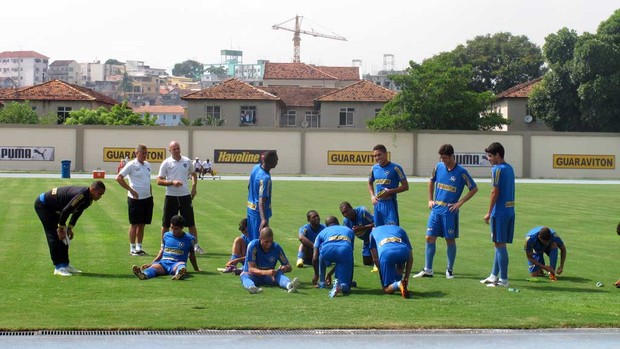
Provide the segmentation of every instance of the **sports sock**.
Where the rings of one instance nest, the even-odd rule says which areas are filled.
[[[558,248],[555,248],[551,249],[548,255],[549,255],[550,262],[550,266],[555,270],[557,265],[558,253]]]
[[[453,244],[448,244],[447,247],[447,269],[449,270],[453,270],[453,268],[456,256],[457,251],[457,247],[455,243]]]
[[[137,243],[136,246],[136,251],[142,251],[142,245],[141,243]]]
[[[498,257],[498,261],[500,274],[500,279],[504,280],[508,280],[508,269],[509,259],[507,249],[506,247],[498,247],[500,248],[496,248]]]
[[[425,253],[425,270],[431,271],[433,268],[433,261],[436,250],[436,244],[427,242],[426,244]]]
[[[392,286],[395,292],[398,292],[399,290],[401,281],[396,281],[398,282],[394,282]]]
[[[499,261],[498,255],[498,251],[496,247],[495,252],[491,274],[492,275],[496,277],[499,275],[500,267],[499,269],[499,264],[498,259]]]
[[[130,252],[132,252],[136,251],[136,244],[131,244],[130,242]]]
[[[154,268],[150,268],[150,267],[146,269],[142,272],[148,277],[146,278],[152,278],[156,276],[156,270]]]
[[[233,260],[239,258],[239,255],[235,254],[232,254],[229,260]]]

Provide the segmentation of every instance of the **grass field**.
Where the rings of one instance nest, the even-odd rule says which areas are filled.
[[[199,266],[204,270],[183,281],[172,283],[167,276],[141,282],[131,272],[131,265],[149,262],[158,249],[163,189],[154,185],[155,205],[154,224],[147,227],[144,249],[152,256],[134,257],[128,255],[126,193],[113,179],[105,179],[108,189],[103,199],[93,204],[78,221],[70,252],[72,264],[85,272],[81,275],[63,278],[54,275],[42,227],[33,209],[33,202],[39,193],[60,185],[87,185],[92,181],[81,179],[1,179],[0,194],[6,201],[0,208],[3,232],[0,236],[0,296],[0,330],[58,329],[203,329],[404,328],[544,328],[567,327],[617,327],[620,322],[620,290],[611,285],[620,275],[618,256],[620,238],[614,231],[620,217],[619,202],[620,185],[517,184],[517,237],[510,247],[510,284],[521,292],[510,292],[504,288],[491,289],[478,284],[490,271],[493,252],[488,226],[481,221],[488,205],[489,183],[480,183],[480,192],[462,208],[460,219],[461,235],[453,280],[445,280],[445,243],[439,238],[434,268],[437,274],[433,279],[411,279],[412,299],[406,300],[396,295],[382,295],[377,275],[361,264],[361,243],[356,242],[356,265],[354,278],[359,286],[348,296],[329,299],[326,290],[313,289],[311,284],[312,268],[295,269],[289,274],[303,280],[299,294],[288,294],[282,289],[268,288],[260,295],[251,295],[241,287],[238,277],[216,272],[229,259],[231,242],[237,234],[237,223],[245,215],[246,181],[200,181],[194,206],[201,245],[207,249],[207,255],[198,257]],[[298,244],[297,229],[305,223],[305,211],[316,208],[323,219],[329,215],[339,215],[338,204],[345,199],[355,205],[369,205],[365,182],[299,182],[275,180],[274,185],[273,216],[271,222],[276,240],[283,246],[289,258],[294,261]],[[566,243],[568,255],[564,273],[558,282],[529,283],[522,236],[535,225],[547,225],[557,230]],[[414,183],[409,191],[399,196],[401,222],[414,246],[414,272],[423,267],[426,218],[426,183]],[[594,287],[599,280],[605,287]]]

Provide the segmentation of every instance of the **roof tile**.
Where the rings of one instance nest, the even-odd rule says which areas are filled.
[[[259,87],[262,89],[282,99],[282,100],[287,107],[314,107],[314,103],[315,99],[321,96],[338,90],[337,88],[315,88],[309,87],[287,86],[267,86],[265,87]]]
[[[338,101],[355,102],[389,102],[397,93],[391,90],[384,88],[366,80],[361,81],[322,96],[316,99],[317,101],[324,102],[334,102]]]
[[[34,58],[45,59],[49,59],[49,57],[43,55],[37,52],[33,51],[3,51],[5,52],[0,52],[0,58]]]
[[[107,96],[84,87],[57,80],[53,80],[35,86],[27,87],[6,92],[0,98],[7,100],[46,100],[69,101],[95,101],[110,105],[118,104],[117,101]]]
[[[497,99],[506,98],[528,98],[530,93],[535,86],[543,79],[538,77],[537,79],[531,80],[524,83],[519,84],[499,93],[496,97]]]
[[[222,83],[221,83],[181,97],[181,99],[186,100],[216,99],[233,100],[270,100],[277,101],[282,99],[265,91],[234,78],[223,81]]]
[[[338,80],[338,78],[314,67],[303,63],[278,63],[266,62],[263,79],[266,80]]]

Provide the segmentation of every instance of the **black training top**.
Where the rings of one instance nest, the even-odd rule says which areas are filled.
[[[84,210],[90,206],[92,202],[92,200],[89,187],[68,186],[64,187],[54,188],[44,194],[44,203],[46,208],[56,211],[60,215],[59,224],[61,226],[65,226],[70,214],[71,215],[71,219],[69,223],[69,227],[73,227]]]

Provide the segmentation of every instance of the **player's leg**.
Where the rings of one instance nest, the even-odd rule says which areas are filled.
[[[453,278],[453,270],[457,252],[456,240],[459,236],[458,212],[457,214],[448,214],[443,216],[443,230],[444,236],[446,240],[447,246],[447,261],[446,276],[449,280]]]
[[[540,277],[544,275],[543,271],[542,270],[539,266],[534,264],[530,261],[528,259],[528,265],[531,278],[532,277]],[[532,258],[536,261],[544,265],[545,263],[544,259],[544,255],[541,253],[532,253]]]
[[[172,280],[181,280],[185,278],[187,273],[186,263],[184,262],[176,262],[172,267],[169,274],[172,275]]]
[[[179,212],[179,203],[176,197],[170,196],[165,196],[163,210],[162,222],[161,235],[161,240],[163,240],[163,236],[170,228],[170,224],[171,218]]]

